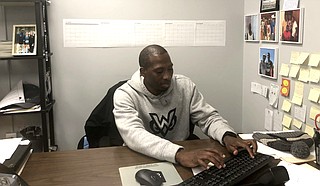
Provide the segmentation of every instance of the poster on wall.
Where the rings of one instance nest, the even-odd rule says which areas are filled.
[[[253,14],[255,15],[245,15],[244,22],[245,23],[244,28],[245,28],[244,33],[245,33],[244,40],[247,41],[259,41],[259,27],[258,14]]]
[[[269,12],[267,13],[261,13],[260,16],[260,40],[264,42],[278,42],[278,12]]]
[[[279,9],[279,1],[281,0],[261,0],[260,5],[260,12],[278,11]]]
[[[21,55],[36,55],[36,25],[13,25],[13,36],[12,55],[16,56]]]
[[[280,41],[284,43],[302,44],[303,34],[303,29],[304,9],[300,8],[299,9],[289,10],[280,11],[280,23],[281,21],[280,30]]]
[[[278,48],[264,47],[260,47],[259,50],[259,58],[258,69],[258,73],[261,77],[262,76],[273,79],[277,79],[277,72]]]

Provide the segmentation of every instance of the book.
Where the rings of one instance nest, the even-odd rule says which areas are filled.
[[[136,172],[137,172],[142,169],[148,169],[154,171],[161,171],[162,174],[166,181],[166,182],[163,183],[163,186],[169,186],[176,185],[182,182],[183,181],[179,174],[175,168],[172,163],[166,162],[160,162],[158,163],[145,164],[137,165],[133,166],[121,167],[119,169],[121,180],[123,186],[140,186],[140,184],[136,181],[135,176]]]

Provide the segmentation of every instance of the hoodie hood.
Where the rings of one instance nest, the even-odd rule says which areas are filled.
[[[159,95],[155,95],[150,92],[144,84],[144,77],[140,75],[140,70],[137,70],[132,76],[130,80],[128,82],[129,86],[130,86],[135,90],[140,93],[146,96],[151,99],[158,99],[160,100],[162,104],[166,104],[169,101],[168,96],[173,89],[173,82],[175,78],[175,77],[173,74],[171,81],[170,87],[166,91]]]

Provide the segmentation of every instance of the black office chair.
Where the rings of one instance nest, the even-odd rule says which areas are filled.
[[[105,96],[95,108],[90,115],[85,124],[85,135],[81,137],[78,143],[78,149],[83,149],[84,141],[84,137],[88,137],[87,138],[89,144],[89,148],[107,147],[114,146],[119,146],[123,145],[124,141],[120,135],[115,123],[113,112],[114,107],[113,102],[113,95],[116,89],[128,81],[126,80],[117,83],[110,88]],[[190,122],[190,134],[191,134],[187,140],[199,139],[200,138],[193,133],[195,125]]]
[[[114,146],[122,146],[123,142],[115,123],[113,112],[114,105],[113,104],[113,97],[115,90],[126,82],[128,81],[127,80],[121,81],[114,85],[108,90],[106,95],[94,109],[87,120],[85,124],[85,132],[87,139],[89,143],[89,148],[105,147]],[[81,147],[83,143],[79,142]]]

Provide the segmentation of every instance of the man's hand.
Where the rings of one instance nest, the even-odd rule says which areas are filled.
[[[180,164],[185,167],[191,167],[189,168],[195,167],[199,165],[207,169],[208,168],[208,163],[213,163],[217,168],[221,168],[225,166],[224,161],[225,155],[221,152],[215,149],[209,148],[205,148],[207,149],[200,149],[189,151],[180,148],[176,154],[176,161]]]
[[[228,151],[233,154],[236,155],[238,154],[238,149],[241,148],[245,148],[248,152],[253,159],[257,151],[257,144],[255,140],[254,139],[250,140],[244,140],[239,137],[235,137],[229,136],[228,135],[223,138],[223,141]]]

